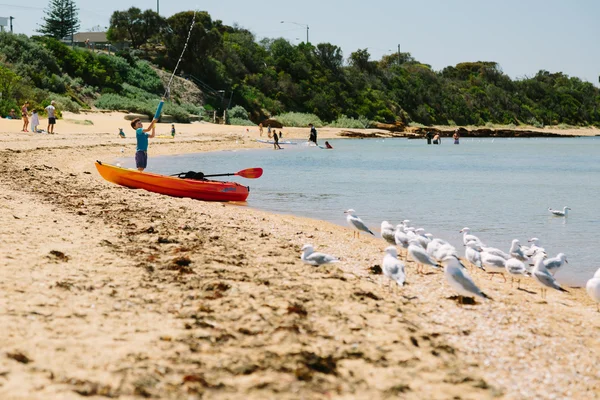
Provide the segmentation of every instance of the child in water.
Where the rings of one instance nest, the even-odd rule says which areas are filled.
[[[282,149],[279,144],[279,138],[277,133],[274,129],[273,132],[274,148],[275,150],[280,149]]]

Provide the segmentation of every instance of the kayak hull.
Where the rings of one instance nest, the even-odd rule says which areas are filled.
[[[174,197],[189,198],[206,201],[229,202],[242,202],[246,200],[249,194],[249,188],[239,184],[231,182],[205,181],[178,178],[124,168],[102,163],[97,161],[95,165],[101,176],[106,180],[113,183],[130,188],[137,189],[143,189],[152,192],[166,195]]]

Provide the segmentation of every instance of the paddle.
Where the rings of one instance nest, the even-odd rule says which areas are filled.
[[[240,176],[244,178],[251,179],[257,179],[261,177],[263,173],[263,168],[251,168],[232,173],[221,174],[205,175],[202,172],[194,173],[197,176],[191,177],[190,172],[186,173],[182,173],[171,175],[172,176],[176,176],[182,178],[186,178],[186,176],[192,179],[197,179],[201,180],[201,179],[213,177],[234,176]]]

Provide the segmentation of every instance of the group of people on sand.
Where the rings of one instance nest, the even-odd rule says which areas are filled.
[[[434,145],[438,145],[441,144],[441,137],[439,133],[435,133],[435,136],[432,132],[428,131],[427,131],[425,135],[426,140],[428,145],[432,145],[432,140]],[[460,136],[457,129],[454,133],[453,136],[454,144],[458,145],[460,140]]]
[[[21,113],[23,124],[21,132],[29,132],[29,127],[31,127],[31,131],[35,133],[43,133],[45,132],[37,129],[40,124],[39,117],[37,109],[32,109],[30,115],[29,108],[30,104],[29,101],[25,101],[21,108]],[[48,122],[47,133],[54,134],[54,127],[56,123],[56,105],[55,101],[51,101],[50,105],[45,108],[48,116]],[[6,117],[8,119],[18,119],[14,109],[11,109],[9,113]]]

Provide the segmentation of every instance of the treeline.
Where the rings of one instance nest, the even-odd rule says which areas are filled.
[[[354,51],[346,60],[339,46],[328,43],[295,45],[282,38],[257,40],[251,32],[238,26],[227,26],[204,11],[197,15],[189,47],[182,61],[181,68],[184,73],[195,77],[216,90],[233,91],[233,104],[241,105],[251,112],[252,119],[256,121],[265,116],[294,111],[315,114],[325,121],[332,121],[343,115],[356,118],[365,117],[371,120],[390,122],[399,119],[427,124],[482,125],[486,123],[546,125],[564,124],[581,125],[600,124],[600,91],[590,83],[564,74],[541,71],[531,78],[512,80],[493,62],[466,62],[437,71],[414,59],[409,53],[393,54],[374,62],[366,49]],[[182,12],[165,19],[150,10],[132,9],[114,12],[108,36],[115,41],[128,40],[132,46],[161,67],[173,69],[180,55],[193,17],[193,12]],[[222,98],[215,96],[206,99],[215,108],[223,107]]]
[[[53,38],[47,37],[37,37],[29,38],[24,35],[16,35],[0,32],[0,116],[7,116],[12,108],[20,115],[20,106],[26,101],[30,101],[30,109],[44,109],[53,99],[59,103],[59,111],[76,112],[94,105],[99,108],[137,112],[153,116],[164,89],[162,81],[149,62],[126,53],[121,56],[96,53],[83,49],[73,49]],[[175,100],[166,104],[165,113],[172,115],[177,121],[188,122],[190,114],[200,115],[204,110],[200,106]]]

